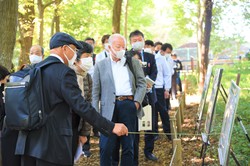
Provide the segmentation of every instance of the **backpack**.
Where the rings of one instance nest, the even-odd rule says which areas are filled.
[[[125,54],[126,60],[125,66],[127,64],[129,68],[133,74],[136,81],[135,73],[133,68],[132,59],[132,55],[128,52]],[[149,105],[149,100],[147,95],[146,93],[142,102],[142,107],[144,107],[148,105]]]
[[[58,63],[58,61],[43,61],[35,65],[26,68],[10,75],[10,82],[6,84],[5,89],[5,110],[6,114],[5,121],[6,127],[11,129],[18,130],[33,130],[41,128],[45,124],[47,117],[45,113],[45,106],[43,93],[42,76],[42,68],[54,63]]]

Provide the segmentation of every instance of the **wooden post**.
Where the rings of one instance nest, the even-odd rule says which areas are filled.
[[[187,89],[186,83],[187,85],[186,77],[186,73],[184,73],[184,79],[182,83],[182,88],[183,92],[186,92],[187,91],[186,87]]]
[[[241,74],[239,73],[237,74],[236,85],[239,86],[240,80],[240,78]]]
[[[183,125],[184,122],[184,117],[183,113],[184,109],[184,101],[185,103],[183,96],[184,95],[182,91],[180,99],[180,103],[179,108],[181,116],[181,121]]]
[[[177,109],[176,119],[177,121],[177,132],[180,133],[182,132],[182,127],[181,124],[182,126],[181,119],[181,114],[179,109]]]
[[[181,143],[181,139],[174,139],[173,142],[174,151],[170,165],[171,166],[182,166],[182,150]]]
[[[170,116],[170,122],[171,132],[171,136],[172,140],[176,139],[177,138],[176,123],[176,113],[174,116]]]
[[[194,59],[195,58],[191,57],[191,69],[193,73],[194,71]]]
[[[184,109],[186,109],[186,91],[182,92],[185,94],[183,96],[184,100]]]

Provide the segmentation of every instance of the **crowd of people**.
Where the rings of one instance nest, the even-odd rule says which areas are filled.
[[[74,158],[78,146],[82,144],[82,153],[86,158],[91,156],[90,140],[92,131],[94,136],[99,138],[100,156],[100,165],[104,166],[117,165],[139,165],[139,135],[134,133],[138,132],[138,120],[144,116],[142,101],[147,97],[151,108],[152,116],[152,130],[145,131],[144,140],[145,144],[144,149],[144,155],[148,160],[157,161],[158,159],[154,154],[154,143],[158,138],[157,134],[153,135],[148,132],[158,133],[158,113],[162,122],[163,131],[166,135],[166,139],[171,140],[170,132],[170,125],[168,112],[170,109],[170,97],[174,98],[177,93],[177,89],[181,91],[181,87],[180,70],[182,70],[182,64],[173,51],[172,45],[168,43],[154,42],[151,40],[145,40],[142,31],[136,30],[130,33],[128,41],[120,34],[104,35],[101,40],[103,49],[99,54],[94,54],[95,42],[94,38],[88,37],[82,41],[78,41],[68,34],[61,32],[54,34],[50,40],[50,55],[44,60],[44,50],[40,45],[35,45],[30,48],[30,64],[26,64],[21,67],[19,72],[47,62],[54,62],[42,70],[44,95],[46,112],[49,116],[45,124],[41,128],[27,132],[10,129],[4,124],[5,111],[4,104],[4,88],[9,79],[11,82],[19,80],[15,75],[10,73],[4,66],[0,66],[0,71],[1,91],[0,95],[1,133],[1,162],[3,166],[47,166],[74,165]],[[149,78],[154,81],[154,85],[147,83],[146,78]],[[130,50],[127,49],[128,42],[132,45]]]

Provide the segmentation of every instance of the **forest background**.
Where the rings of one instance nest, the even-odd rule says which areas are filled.
[[[10,70],[13,62],[16,70],[23,64],[29,63],[29,50],[32,45],[38,44],[44,47],[45,51],[45,56],[49,56],[49,40],[53,34],[60,31],[65,32],[70,34],[79,40],[83,40],[87,37],[93,37],[96,41],[95,53],[99,53],[102,49],[101,38],[104,34],[120,33],[128,39],[129,33],[137,29],[143,32],[146,40],[151,38],[154,42],[158,41],[171,43],[175,49],[187,43],[195,43],[197,47],[198,75],[190,76],[187,79],[195,78],[194,83],[199,83],[200,90],[202,89],[209,60],[208,55],[212,54],[214,59],[227,56],[231,59],[241,56],[250,55],[249,51],[250,45],[250,0],[0,0],[0,64],[5,66]],[[245,99],[241,101],[239,114],[245,117],[246,128],[249,129],[249,88],[248,84],[249,80],[249,63],[240,64],[227,67],[228,74],[233,75],[230,79],[234,78],[233,72],[241,72],[243,75],[244,84],[242,84],[243,91],[241,97]],[[242,161],[247,161],[245,156],[249,156],[249,146],[242,147],[246,138],[236,138],[232,143],[239,142],[240,146],[235,151],[241,153]],[[236,131],[241,131],[239,125]],[[128,49],[130,49],[129,39],[128,41]],[[241,51],[244,46],[246,51]],[[193,88],[197,89],[196,84]],[[242,105],[245,108],[241,109]]]

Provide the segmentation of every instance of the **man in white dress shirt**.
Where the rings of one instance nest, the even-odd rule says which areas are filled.
[[[163,129],[164,133],[171,133],[170,130],[170,125],[168,111],[166,108],[166,99],[169,99],[170,93],[172,73],[171,68],[168,63],[165,57],[164,57],[167,53],[163,43],[163,45],[160,50],[155,56],[156,62],[158,71],[157,76],[155,83],[156,94],[157,94],[156,111],[160,113],[160,116],[162,121]],[[170,135],[167,135],[168,139],[172,140]],[[157,128],[158,130],[158,125]]]

